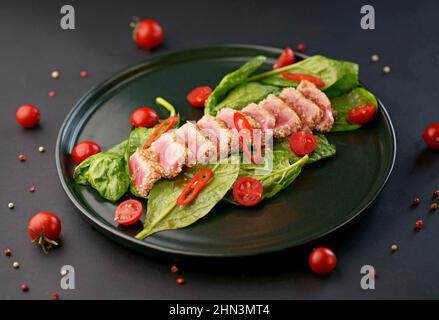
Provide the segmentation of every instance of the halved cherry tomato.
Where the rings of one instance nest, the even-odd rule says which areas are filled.
[[[89,157],[102,151],[99,145],[92,141],[84,141],[79,143],[73,148],[72,153],[72,157],[75,163],[79,164]]]
[[[285,66],[293,64],[295,61],[295,55],[293,50],[289,47],[288,47],[286,48],[285,48],[279,57],[277,61],[273,67],[273,69],[277,69]]]
[[[320,78],[305,74],[295,73],[290,72],[286,71],[281,72],[281,74],[285,79],[298,83],[300,83],[303,79],[312,83],[318,88],[322,88],[326,85],[325,84]]]
[[[297,132],[292,134],[290,138],[290,147],[291,149],[296,155],[301,157],[311,153],[315,150],[316,147],[318,142],[316,137],[310,132],[300,131],[302,132]]]
[[[119,204],[117,208],[116,208],[114,221],[115,221],[122,225],[131,225],[137,222],[140,218],[142,214],[142,209],[143,211],[142,204],[138,200],[130,199],[123,202]]]
[[[19,124],[25,128],[32,128],[36,126],[39,122],[40,118],[40,114],[39,109],[35,106],[31,104],[27,104],[19,107],[16,112],[16,120]]]
[[[439,123],[432,123],[424,131],[422,136],[425,142],[430,148],[434,149],[439,150]]]
[[[256,179],[249,177],[242,177],[237,180],[234,185],[233,190],[233,196],[236,202],[237,202],[241,205],[246,206],[253,206],[259,203],[262,199],[263,191],[263,187],[261,182]]]
[[[154,109],[147,107],[142,107],[137,109],[131,114],[130,118],[130,122],[133,126],[138,127],[143,127],[150,128],[156,125],[159,121],[159,117],[157,113]]]
[[[337,258],[333,251],[328,248],[324,247],[315,248],[311,253],[309,257],[309,265],[312,271],[318,274],[322,275],[326,275],[332,272],[336,266],[337,262]]]
[[[175,115],[171,116],[163,121],[152,134],[148,141],[145,144],[143,148],[145,149],[149,147],[152,143],[158,139],[162,134],[167,132],[173,128],[177,122],[179,118],[179,116]]]
[[[189,92],[187,96],[187,101],[193,106],[199,108],[204,107],[206,101],[209,97],[212,92],[212,89],[208,86],[199,86]]]
[[[377,112],[377,109],[375,105],[371,104],[364,104],[356,107],[350,110],[347,115],[347,119],[352,123],[356,124],[363,125],[373,120]]]
[[[210,180],[213,175],[213,171],[208,168],[204,168],[199,170],[195,175],[188,183],[180,195],[177,200],[177,205],[182,206],[187,205],[193,201],[197,197],[199,193]]]

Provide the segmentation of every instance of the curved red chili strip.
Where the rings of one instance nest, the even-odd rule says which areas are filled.
[[[190,203],[197,197],[199,193],[204,187],[211,179],[213,175],[213,171],[209,168],[204,168],[199,171],[195,175],[188,183],[180,195],[177,200],[177,205],[186,205]]]
[[[297,73],[287,72],[289,71],[285,71],[281,72],[281,74],[285,79],[298,83],[299,83],[303,80],[306,80],[315,84],[317,88],[322,88],[326,85],[325,84],[320,78],[310,75]]]
[[[178,115],[173,115],[175,116],[171,116],[163,121],[155,130],[152,134],[148,141],[144,144],[143,148],[146,149],[164,133],[168,132],[170,130],[174,127],[178,120]]]

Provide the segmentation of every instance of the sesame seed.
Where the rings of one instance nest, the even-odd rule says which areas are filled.
[[[38,150],[40,153],[44,153],[45,151],[45,147],[44,146],[40,146],[39,145]]]
[[[8,203],[8,207],[9,209],[13,209],[14,208],[14,204],[15,203],[12,202]]]
[[[385,66],[383,69],[383,73],[385,74],[389,74],[391,70],[391,69],[389,66]]]
[[[19,262],[15,261],[15,263],[14,261],[12,265],[14,269],[18,269],[20,266]]]
[[[395,244],[394,243],[391,247],[391,250],[392,252],[396,252],[398,250],[398,246]]]

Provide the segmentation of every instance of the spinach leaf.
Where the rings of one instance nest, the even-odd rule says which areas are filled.
[[[239,169],[239,164],[230,163],[223,163],[207,165],[213,170],[214,174],[211,180],[201,191],[195,201],[188,206],[179,206],[175,203],[188,181],[202,168],[207,166],[200,165],[185,169],[182,174],[171,180],[161,180],[153,187],[148,198],[147,212],[143,231],[136,235],[136,239],[143,239],[154,233],[165,230],[176,229],[183,228],[192,224],[207,214],[224,196],[234,183],[238,175]]]
[[[372,93],[365,89],[360,87],[357,87],[348,93],[338,97],[331,99],[332,108],[337,111],[337,117],[333,127],[331,131],[334,132],[349,131],[361,128],[361,125],[351,124],[347,119],[347,113],[353,108],[366,103],[370,103],[378,107],[377,101],[375,97]]]
[[[267,57],[261,56],[257,56],[247,62],[242,66],[238,69],[230,73],[223,77],[221,81],[214,90],[206,102],[205,109],[205,114],[216,115],[214,108],[224,97],[230,90],[243,83],[246,82],[247,78],[259,68],[265,61]]]
[[[130,183],[130,179],[125,170],[125,161],[123,155],[109,152],[102,152],[88,158],[75,168],[73,177],[76,182],[83,185],[89,185],[98,191],[99,194],[104,198],[113,202],[116,201],[127,192]]]
[[[336,149],[335,145],[331,144],[326,137],[322,134],[317,134],[318,143],[315,150],[309,155],[308,164],[316,162],[322,159],[334,156],[336,153]],[[273,143],[273,151],[285,151],[288,158],[291,163],[297,162],[300,158],[292,152],[290,147],[289,138],[286,138],[277,140]]]
[[[342,94],[359,85],[359,81],[358,80],[359,68],[357,64],[345,61],[340,61],[317,55],[318,56],[313,56],[291,65],[256,75],[248,79],[248,81],[259,81],[264,84],[282,87],[296,87],[298,83],[285,79],[280,73],[286,71],[297,73],[302,73],[314,76],[320,78],[325,83],[325,87],[323,89],[330,97]]]
[[[252,102],[257,103],[262,100],[271,93],[277,94],[281,91],[278,87],[265,85],[255,82],[249,82],[237,86],[236,88],[232,89],[222,101],[213,108],[215,114],[221,109],[225,107],[231,108],[237,110],[239,110],[246,106]]]

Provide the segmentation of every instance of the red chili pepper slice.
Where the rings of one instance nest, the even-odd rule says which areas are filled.
[[[320,78],[315,77],[311,75],[297,73],[287,72],[289,71],[285,71],[280,73],[286,79],[294,82],[299,83],[303,80],[306,80],[315,84],[317,88],[322,88],[326,85],[325,84]]]
[[[244,115],[236,111],[233,118],[235,127],[240,134],[240,138],[243,145],[243,152],[253,163],[257,164],[261,163],[262,159],[262,147],[259,139],[256,139],[255,146],[257,155],[254,157],[249,149],[248,143],[250,142],[251,145],[253,145],[253,128]]]
[[[213,171],[209,168],[204,168],[199,170],[195,175],[188,183],[180,195],[177,200],[177,205],[182,206],[187,205],[193,201],[198,195],[205,185],[209,182],[213,175]]]
[[[173,128],[177,122],[179,118],[178,116],[174,115],[175,116],[171,116],[163,121],[152,134],[148,141],[145,144],[143,148],[145,149],[147,148],[162,135],[162,134],[167,132]]]

